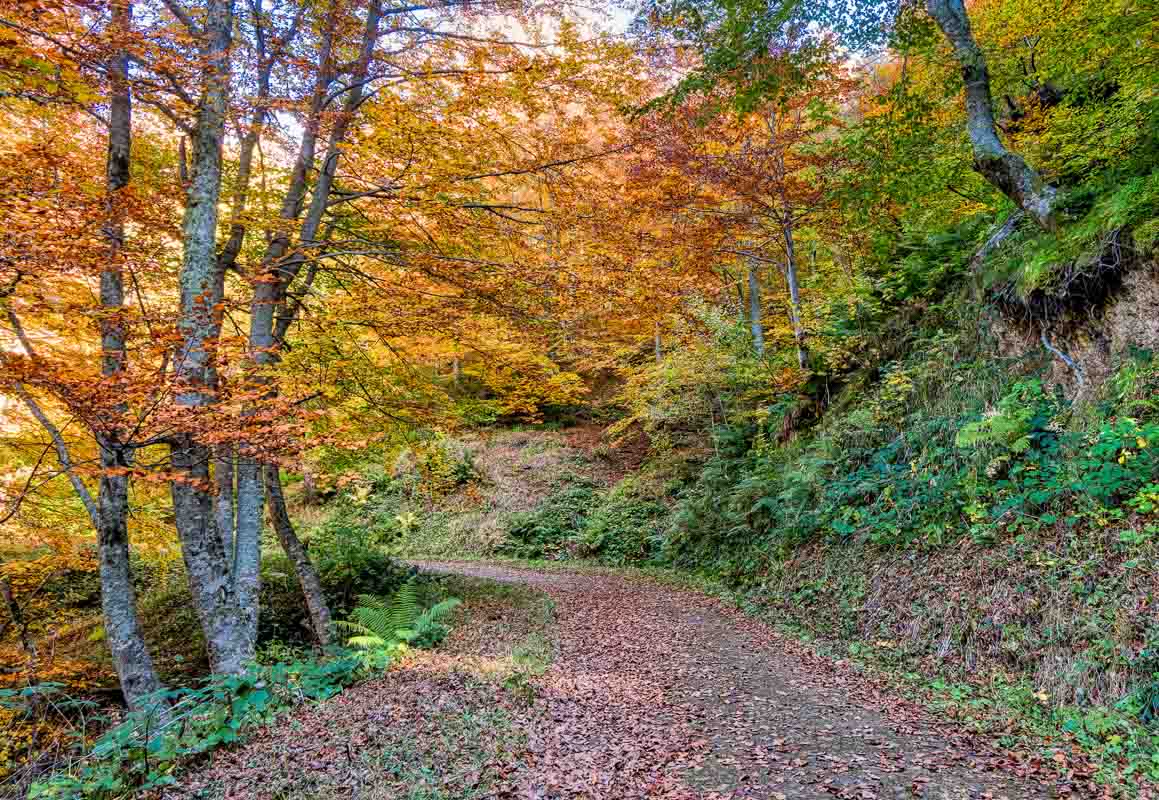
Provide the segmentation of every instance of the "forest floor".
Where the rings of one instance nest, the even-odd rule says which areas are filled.
[[[930,799],[1096,797],[1092,788],[1069,784],[1051,764],[1007,754],[901,698],[845,663],[825,658],[705,595],[625,575],[538,570],[479,562],[422,562],[423,570],[447,574],[448,589],[464,597],[463,619],[440,651],[418,654],[383,677],[301,712],[183,779],[171,798],[407,798],[411,800],[495,797],[528,798],[926,798]]]

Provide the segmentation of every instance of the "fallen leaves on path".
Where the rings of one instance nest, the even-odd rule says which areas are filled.
[[[992,799],[1100,796],[1064,755],[1061,763],[1003,753],[896,695],[843,662],[824,658],[749,618],[701,595],[616,576],[540,572],[474,563],[424,565],[429,569],[527,585],[547,593],[555,602],[554,660],[526,695],[512,690],[502,679],[515,640],[529,633],[508,608],[476,606],[442,652],[421,655],[373,682],[297,714],[183,779],[173,798],[474,798],[642,798],[723,800],[727,798]]]

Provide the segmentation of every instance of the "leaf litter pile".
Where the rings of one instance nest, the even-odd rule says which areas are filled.
[[[899,697],[843,663],[822,657],[707,597],[645,581],[605,575],[543,572],[477,563],[430,563],[423,568],[481,579],[474,585],[505,587],[466,593],[465,618],[440,651],[413,656],[381,678],[291,716],[183,777],[170,798],[348,798],[425,800],[463,798],[827,798],[964,800],[970,798],[1094,797],[1104,792],[1087,784],[1081,760],[1062,757],[1050,762],[1007,754]]]

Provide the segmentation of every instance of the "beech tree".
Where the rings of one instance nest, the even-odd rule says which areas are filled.
[[[824,0],[788,0],[771,4],[754,0],[737,3],[722,3],[717,0],[653,0],[648,14],[679,43],[697,49],[701,64],[668,95],[669,103],[680,103],[696,95],[727,96],[740,112],[788,97],[823,73],[830,40],[833,36],[853,51],[875,51],[887,42],[903,3],[873,1],[849,4]],[[937,24],[959,63],[963,78],[968,132],[977,171],[1045,229],[1054,229],[1055,190],[1021,156],[1007,149],[998,133],[986,59],[973,37],[964,0],[925,0],[924,9]]]
[[[803,318],[796,236],[800,227],[816,219],[824,205],[829,155],[814,149],[821,136],[838,126],[835,110],[852,85],[837,63],[831,60],[826,74],[818,73],[808,88],[743,114],[711,114],[713,100],[687,101],[681,109],[658,116],[651,122],[658,158],[685,175],[697,192],[687,200],[689,207],[716,221],[725,239],[719,245],[725,254],[739,257],[748,288],[748,318],[756,351],[763,353],[766,336],[762,318],[762,285],[760,277],[764,264],[773,266],[784,281],[788,297],[787,309],[799,369],[808,368],[807,335]]]
[[[131,708],[141,708],[162,689],[141,632],[130,566],[128,525],[129,505],[129,470],[135,453],[122,424],[128,405],[117,401],[104,425],[95,432],[100,455],[97,532],[105,633],[124,695]],[[131,181],[132,105],[129,77],[129,54],[125,48],[132,25],[132,3],[128,0],[112,4],[108,29],[114,49],[107,63],[108,101],[108,149],[107,166],[108,216],[105,231],[109,244],[108,264],[100,271],[99,295],[102,313],[100,320],[102,375],[112,383],[121,379],[128,354],[123,310],[124,300],[124,274],[120,259],[126,233],[121,206],[121,194]]]
[[[99,205],[85,192],[85,166],[29,140],[25,153],[37,156],[21,165],[31,172],[29,182],[10,183],[5,217],[14,237],[1,259],[9,281],[2,295],[9,332],[15,339],[18,357],[6,353],[6,383],[49,437],[61,471],[67,476],[96,533],[105,637],[129,707],[143,710],[159,700],[161,686],[141,633],[129,561],[129,480],[140,441],[130,428],[128,323],[124,303],[124,268],[134,258],[126,249],[126,217],[135,214],[131,192],[132,107],[129,72],[133,5],[122,1],[111,5],[107,24],[87,38],[79,37],[68,16],[30,9],[19,21],[45,27],[28,45],[21,67],[35,74],[43,64],[56,61],[56,84],[21,80],[22,72],[16,71],[17,95],[44,106],[74,107],[100,101],[90,113],[102,122],[105,167]],[[20,302],[36,311],[36,294],[49,290],[71,305],[68,291],[91,275],[96,277],[99,339],[96,380],[52,352],[43,353],[17,307]],[[76,460],[73,446],[53,417],[56,403],[63,403],[87,428],[97,449],[98,476],[95,500],[86,478],[92,469]],[[70,214],[77,226],[53,232]],[[70,259],[71,267],[54,264],[62,255]]]
[[[495,183],[552,177],[603,152],[584,132],[582,120],[554,112],[582,92],[611,105],[621,82],[613,68],[626,51],[579,42],[563,28],[558,52],[481,27],[488,13],[507,26],[525,17],[517,5],[449,0],[416,6],[357,0],[320,3],[216,0],[205,6],[143,0],[100,11],[25,8],[16,40],[28,51],[20,68],[4,72],[6,101],[59,126],[47,144],[16,134],[17,151],[6,159],[4,211],[14,233],[2,250],[5,313],[17,349],[4,354],[4,384],[41,425],[99,538],[108,642],[131,705],[160,688],[136,616],[129,565],[128,516],[131,480],[168,484],[186,575],[214,672],[237,673],[253,658],[257,632],[262,520],[266,510],[302,588],[316,640],[327,643],[331,622],[320,580],[290,520],[278,471],[303,449],[302,396],[285,396],[284,360],[295,327],[343,293],[371,298],[339,308],[341,324],[353,323],[378,332],[458,306],[442,335],[456,337],[457,323],[481,312],[530,314],[544,291],[541,259],[514,253],[496,270],[514,215],[542,224],[551,210],[494,201]],[[488,373],[516,395],[538,358],[524,353]],[[107,143],[106,189],[100,202],[93,200],[89,141],[90,135]],[[102,340],[99,354],[76,347],[69,326],[94,317]],[[433,309],[413,287],[418,273],[434,293],[453,287],[463,300]],[[84,422],[99,452],[96,465],[79,456],[90,444],[67,433],[68,414]],[[574,377],[556,375],[529,391],[575,397]],[[66,292],[72,317],[47,318],[43,297]],[[473,235],[491,243],[467,259],[462,247],[430,243]],[[423,220],[408,233],[395,225],[399,210],[423,204]],[[448,137],[447,121],[474,107],[478,123]],[[417,149],[411,134],[424,125],[433,134],[431,147]],[[397,278],[398,299],[383,303],[382,292]],[[91,312],[91,280],[99,287],[99,313]],[[399,313],[393,321],[374,316],[378,305]],[[432,102],[444,111],[416,125]],[[23,311],[35,322],[32,336],[20,325]]]
[[[1056,190],[1044,181],[1041,175],[1018,154],[1008,150],[1000,138],[996,124],[989,72],[985,56],[973,37],[964,0],[926,0],[926,8],[950,44],[960,65],[964,84],[968,134],[973,151],[975,167],[987,180],[1001,191],[1043,228],[1052,229],[1056,227],[1055,216]]]

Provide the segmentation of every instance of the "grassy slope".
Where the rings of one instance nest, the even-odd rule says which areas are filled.
[[[393,545],[397,552],[408,557],[492,556],[506,539],[508,522],[512,515],[530,512],[539,507],[558,489],[571,483],[584,482],[599,486],[612,485],[621,470],[608,450],[593,446],[591,429],[578,428],[563,432],[544,430],[511,430],[468,436],[455,440],[451,446],[468,457],[476,473],[475,480],[443,496],[394,502],[397,513],[414,513],[418,521]]]

